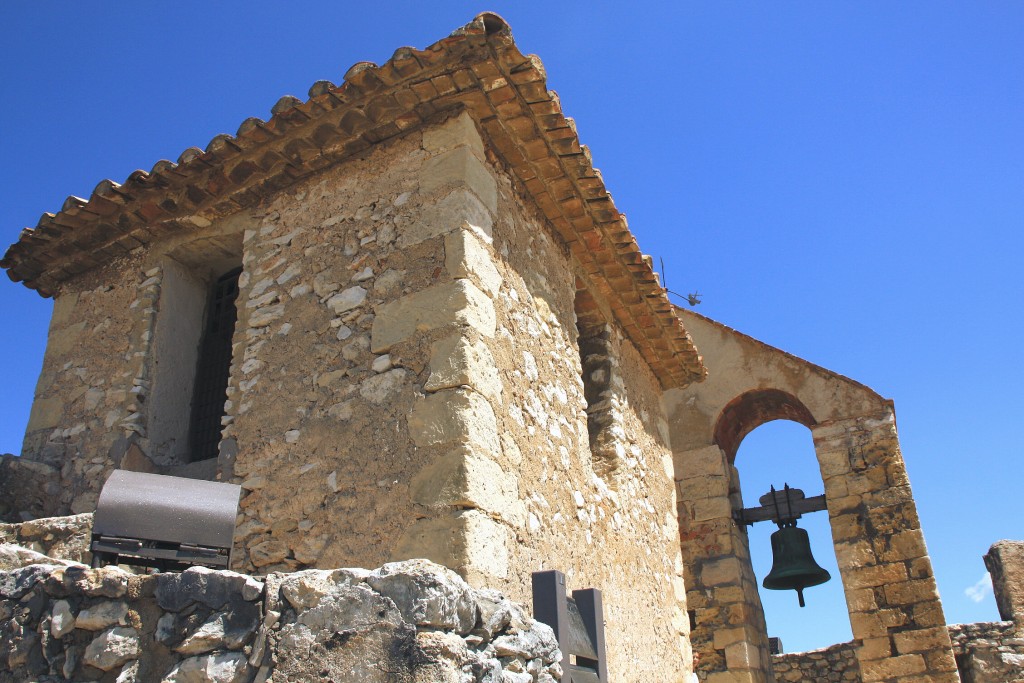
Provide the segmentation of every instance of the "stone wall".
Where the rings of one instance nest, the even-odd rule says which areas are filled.
[[[292,574],[271,574],[263,581],[231,572],[193,568],[179,574],[132,575],[113,567],[94,570],[79,566],[33,565],[0,574],[0,683],[14,683],[27,680],[192,683],[235,683],[328,680],[346,683],[467,683],[471,682],[550,683],[561,679],[560,654],[551,629],[526,617],[522,609],[495,591],[472,589],[450,570],[422,561],[388,564],[376,570],[309,570]]]
[[[81,514],[76,516],[43,518],[20,523],[8,524],[0,524],[0,543],[16,545],[52,558],[82,563],[87,563],[92,559],[89,549],[91,540],[92,514]]]
[[[856,649],[853,643],[844,643],[806,652],[772,655],[772,661],[776,683],[824,683],[861,682],[861,678],[856,655]]]
[[[986,683],[992,681],[1007,683],[1018,683],[1024,680],[1024,637],[1012,621],[949,625],[949,631],[962,683]]]
[[[949,625],[948,629],[961,683],[1018,683],[1024,680],[1024,636],[1018,633],[1012,621]],[[856,646],[852,643],[844,643],[812,651],[771,656],[776,683],[838,683],[844,681],[862,681],[856,656]]]
[[[61,438],[44,460],[73,471],[61,509],[90,509],[108,472],[114,467],[212,477],[211,463],[189,463],[181,448],[181,397],[188,393],[184,379],[167,369],[181,364],[168,331],[196,310],[191,281],[206,282],[236,260],[242,265],[218,475],[244,487],[233,568],[263,574],[314,567],[376,566],[391,560],[426,557],[522,601],[529,597],[531,571],[560,568],[573,588],[598,587],[605,595],[610,670],[615,677],[663,676],[669,660],[673,676],[683,677],[690,660],[669,446],[658,378],[613,321],[606,291],[598,291],[486,146],[471,116],[461,114],[407,134],[284,189],[256,209],[159,238],[106,271],[81,277],[59,295],[45,373],[57,372],[62,383],[47,380],[35,404],[41,412],[52,396],[71,396],[70,383],[84,377],[81,397],[35,421],[29,441]],[[603,337],[603,409],[598,460],[592,455],[574,301],[583,289],[608,323]],[[91,340],[78,347],[65,341],[94,329],[124,337],[105,357]]]
[[[137,404],[138,394],[132,391],[135,368],[141,361],[136,344],[143,313],[151,305],[137,297],[137,286],[143,279],[142,253],[135,253],[79,276],[55,297],[46,350],[23,446],[22,457],[48,465],[59,471],[60,488],[55,496],[52,513],[92,512],[105,473],[119,464],[119,455],[112,448]]]
[[[827,502],[835,551],[846,597],[859,667],[865,680],[931,683],[954,683],[958,678],[939,596],[899,444],[893,405],[868,388],[693,313],[680,310],[679,315],[697,344],[709,373],[706,382],[667,392],[680,501],[680,531],[688,566],[686,578],[689,603],[696,625],[692,643],[700,654],[700,672],[709,683],[770,682],[772,673],[763,615],[750,562],[746,536],[731,517],[743,504],[734,459],[743,437],[769,420],[786,419],[805,425],[811,432]],[[814,494],[814,482],[804,482],[802,488]],[[750,502],[761,492],[746,492]]]
[[[991,575],[994,596],[1002,622],[949,625],[949,631],[962,683],[982,683],[986,681],[998,681],[1015,682],[1024,681],[1024,541],[1001,540],[993,544],[983,559]]]
[[[430,374],[431,345],[468,323],[465,317],[489,304],[472,282],[452,276],[446,268],[443,234],[462,225],[459,209],[479,203],[455,180],[442,187],[432,187],[421,177],[439,155],[428,135],[411,135],[281,193],[245,233],[239,309],[221,461],[224,478],[240,483],[246,491],[238,535],[238,566],[263,573],[312,566],[375,566],[391,559],[410,523],[433,513],[415,509],[410,490],[412,479],[430,458],[410,426],[415,407],[434,406],[424,388]],[[403,327],[379,340],[386,320]]]
[[[991,575],[994,593],[1000,617],[1005,620],[1013,621],[1024,630],[1024,541],[1001,540],[994,544],[983,558],[986,566]]]
[[[493,337],[480,337],[497,367],[502,390],[488,397],[495,419],[488,438],[501,445],[497,462],[516,500],[495,496],[487,507],[499,524],[509,573],[494,584],[520,600],[527,600],[530,571],[555,568],[565,572],[570,589],[596,587],[603,591],[610,675],[613,680],[678,680],[685,676],[690,660],[670,454],[659,383],[639,353],[612,323],[603,331],[602,362],[588,372],[603,371],[598,400],[607,402],[599,448],[595,455],[588,425],[588,409],[602,407],[587,400],[579,344],[577,292],[587,292],[604,321],[614,321],[603,294],[573,264],[539,215],[523,202],[506,177],[497,176],[498,215],[493,230],[493,257],[502,282],[494,299],[496,331]]]
[[[1,454],[0,459],[0,521],[15,523],[33,518],[57,515],[60,508],[60,469],[51,465],[8,454]]]

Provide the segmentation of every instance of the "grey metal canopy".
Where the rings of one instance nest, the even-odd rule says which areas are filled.
[[[93,520],[92,545],[93,565],[122,562],[165,569],[176,569],[193,565],[216,567],[230,567],[232,544],[241,489],[239,485],[120,470],[115,470],[108,478],[100,494]]]

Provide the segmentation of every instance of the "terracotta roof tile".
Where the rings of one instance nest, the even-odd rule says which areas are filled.
[[[652,365],[664,387],[679,386],[704,378],[705,370],[693,345],[606,188],[586,146],[580,145],[573,120],[563,115],[557,95],[546,88],[546,73],[538,57],[520,53],[504,20],[488,12],[426,49],[400,47],[383,66],[361,61],[348,70],[341,85],[322,80],[312,84],[307,101],[287,95],[272,106],[270,119],[249,118],[242,122],[235,135],[217,134],[204,148],[190,147],[175,162],[159,160],[150,171],[134,171],[122,184],[103,179],[88,198],[69,197],[57,214],[43,214],[36,227],[24,230],[0,262],[10,277],[47,296],[55,293],[63,281],[167,232],[195,230],[195,217],[209,222],[257,203],[263,197],[306,176],[419,125],[439,112],[464,108],[474,116],[509,170],[551,223],[554,230],[609,302],[623,329]]]

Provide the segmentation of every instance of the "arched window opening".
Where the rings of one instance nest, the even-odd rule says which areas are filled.
[[[800,608],[795,590],[767,590],[760,585],[772,568],[773,561],[770,538],[778,527],[770,522],[761,522],[747,527],[750,554],[769,637],[780,639],[783,652],[802,652],[850,641],[852,635],[827,512],[821,511],[803,515],[796,524],[807,531],[814,560],[831,574],[831,581],[805,590],[806,607]],[[775,420],[753,429],[740,441],[734,464],[739,477],[744,507],[756,507],[760,496],[768,492],[773,485],[779,490],[787,483],[792,487],[802,489],[807,497],[823,494],[823,485],[810,431],[805,426],[789,420]]]

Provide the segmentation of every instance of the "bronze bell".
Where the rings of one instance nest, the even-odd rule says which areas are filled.
[[[763,588],[775,590],[787,590],[792,589],[797,591],[800,606],[804,608],[803,588],[819,585],[829,581],[831,577],[828,571],[818,565],[812,556],[807,531],[792,525],[780,527],[771,537],[773,564],[771,571],[762,582]]]

